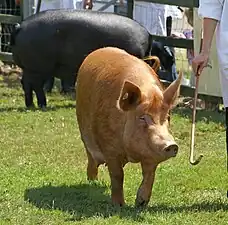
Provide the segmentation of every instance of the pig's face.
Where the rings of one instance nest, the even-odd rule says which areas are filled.
[[[175,141],[169,130],[168,113],[172,106],[174,101],[177,96],[181,78],[173,82],[164,92],[154,85],[151,85],[150,89],[146,94],[141,91],[139,87],[129,82],[125,82],[119,104],[120,108],[126,112],[126,121],[124,129],[124,145],[129,161],[136,162],[144,160],[148,160],[152,162],[157,163],[167,160],[171,157],[175,157],[178,151],[178,146]]]

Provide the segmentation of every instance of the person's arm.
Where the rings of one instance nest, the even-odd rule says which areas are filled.
[[[203,34],[202,47],[200,53],[193,58],[192,62],[192,66],[193,70],[196,75],[200,75],[205,67],[208,65],[208,62],[212,44],[212,42],[214,34],[217,24],[218,20],[217,20],[210,18],[204,18],[203,21]]]
[[[218,20],[217,20],[210,18],[204,18],[203,21],[203,40],[201,52],[202,54],[206,54],[209,55],[211,48],[213,38],[214,34],[217,24]]]
[[[223,7],[223,6],[219,0],[200,0],[199,5],[199,16],[203,18],[203,39],[201,51],[199,55],[196,55],[192,61],[192,66],[195,73],[195,74],[200,75],[203,69],[203,68],[207,66],[211,48],[213,38],[214,34],[218,21],[220,21],[222,13]]]
[[[85,9],[92,10],[93,6],[93,0],[83,0],[83,9]]]
[[[212,41],[214,34],[218,21],[220,21],[222,13],[223,6],[220,0],[199,0],[199,12],[198,10],[199,16],[201,16],[203,19],[203,39],[202,48],[201,52],[206,54],[210,52]]]

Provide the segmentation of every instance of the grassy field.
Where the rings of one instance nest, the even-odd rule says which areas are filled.
[[[178,156],[160,165],[157,171],[152,197],[148,207],[141,211],[134,208],[134,202],[137,189],[141,181],[141,172],[139,164],[128,164],[125,168],[125,181],[124,185],[125,197],[127,205],[122,208],[112,206],[110,202],[110,183],[107,168],[102,166],[99,171],[99,182],[89,183],[86,179],[86,166],[87,160],[79,134],[75,114],[75,102],[72,98],[60,96],[57,90],[52,94],[48,96],[48,108],[46,112],[38,110],[25,110],[22,90],[16,79],[7,79],[0,76],[0,203],[0,225],[16,224],[20,225],[35,224],[49,225],[82,224],[130,224],[181,225],[223,225],[228,224],[228,204],[226,193],[228,186],[226,167],[225,134],[224,129],[224,115],[213,112],[201,111],[197,112],[196,140],[196,154],[203,153],[204,157],[198,166],[191,166],[188,161],[189,154],[190,132],[191,125],[190,118],[191,111],[176,109],[173,114],[171,124],[173,133],[180,147]]]

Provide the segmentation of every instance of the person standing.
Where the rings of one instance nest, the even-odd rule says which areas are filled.
[[[142,1],[138,1],[134,1],[133,14],[133,19],[146,28],[151,35],[166,36],[171,36],[172,22],[172,17],[180,17],[179,9],[175,6]],[[170,81],[174,81],[177,77],[174,48],[169,47],[165,46],[161,43],[154,41],[153,40],[152,49],[160,49],[159,52],[162,52],[164,59],[166,55],[172,58],[173,63],[172,66],[163,70],[164,64],[159,56],[152,52],[154,54],[161,60],[162,69],[157,72],[160,78]]]
[[[80,10],[87,9],[92,9],[93,5],[93,4],[92,0],[42,0],[40,11],[42,11],[50,9],[76,9]],[[36,5],[37,3],[37,1],[39,0],[36,0]]]
[[[135,20],[147,29],[150,34],[154,35],[167,36],[166,22],[167,14],[167,5],[155,3],[140,1],[134,1],[133,14],[133,19]]]
[[[83,9],[83,0],[42,0],[40,8],[40,11],[43,11],[51,9]],[[38,0],[35,0],[35,6],[37,6],[37,4]]]
[[[216,37],[217,53],[219,66],[220,82],[223,100],[223,103],[225,108],[226,130],[226,144],[227,156],[228,154],[228,28],[227,24],[228,12],[228,0],[200,0],[199,4],[199,8],[198,12],[199,16],[203,18],[203,36],[202,47],[200,53],[193,58],[192,63],[193,70],[197,76],[200,76],[204,68],[208,65],[209,57],[212,45],[212,42],[215,31],[216,31]],[[227,169],[228,167],[228,158],[227,160]]]

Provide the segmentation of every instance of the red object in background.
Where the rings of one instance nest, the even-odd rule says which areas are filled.
[[[15,0],[15,3],[16,5],[20,5],[20,0]]]
[[[83,9],[90,9],[90,11],[93,7],[93,3],[92,0],[84,0],[83,3]]]

